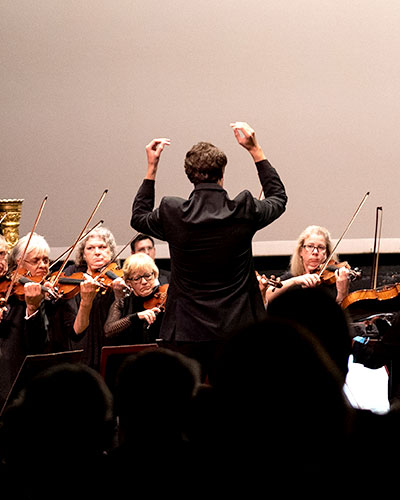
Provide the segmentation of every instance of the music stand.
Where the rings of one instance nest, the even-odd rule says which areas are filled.
[[[73,351],[68,351],[53,353],[30,355],[26,356],[15,378],[1,411],[0,415],[2,415],[6,407],[11,403],[30,380],[44,370],[60,363],[79,363],[81,359],[82,350],[75,350]]]
[[[117,374],[123,362],[128,356],[147,349],[154,349],[158,348],[158,344],[154,343],[150,343],[148,344],[140,344],[116,346],[103,346],[101,351],[100,366],[100,373],[110,390],[114,392]]]

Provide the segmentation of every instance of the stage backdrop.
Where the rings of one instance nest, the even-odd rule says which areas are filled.
[[[49,197],[37,231],[46,236],[52,248],[69,246],[79,233],[104,189],[110,190],[92,222],[102,219],[123,246],[133,234],[129,224],[132,199],[146,170],[145,145],[154,137],[166,136],[173,141],[162,157],[156,188],[156,202],[169,193],[187,198],[192,188],[183,171],[183,157],[196,141],[210,141],[224,150],[228,157],[225,186],[232,197],[245,188],[258,197],[261,189],[250,157],[236,143],[229,125],[231,121],[247,121],[255,128],[260,144],[285,183],[289,199],[286,214],[255,237],[257,253],[279,253],[283,247],[289,249],[305,225],[318,224],[328,227],[334,239],[339,237],[366,192],[371,194],[346,236],[347,246],[369,250],[374,235],[376,206],[383,206],[382,238],[396,250],[399,235],[400,127],[400,2],[396,0],[162,0],[33,0],[1,0],[0,26],[1,32],[1,135],[1,198],[24,198],[20,233],[29,232],[44,195]]]

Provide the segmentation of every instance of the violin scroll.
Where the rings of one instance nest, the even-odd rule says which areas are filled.
[[[262,287],[270,286],[274,288],[281,288],[283,285],[279,277],[277,278],[276,279],[274,275],[271,275],[268,279],[264,274],[262,275],[256,271],[256,275],[257,279]]]

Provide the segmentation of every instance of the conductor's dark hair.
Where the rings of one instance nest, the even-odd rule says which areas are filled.
[[[189,180],[195,185],[204,182],[208,182],[215,183],[223,177],[225,167],[227,163],[227,158],[224,152],[223,152],[215,146],[207,142],[200,142],[195,145],[187,152],[184,165],[186,174]]]

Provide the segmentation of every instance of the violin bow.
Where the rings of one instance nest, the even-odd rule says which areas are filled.
[[[319,273],[318,275],[319,279],[327,267],[331,258],[334,254],[338,246],[345,235],[350,228],[355,219],[366,201],[370,193],[368,191],[364,196],[359,205],[354,213],[345,229],[339,239],[338,239],[326,261]]]
[[[100,220],[100,221],[86,232],[78,241],[78,243],[88,236],[92,231],[104,223],[104,220]],[[69,248],[62,253],[57,259],[55,259],[49,267],[49,270],[58,262],[62,259],[71,248],[70,246]]]
[[[53,282],[53,286],[56,286],[59,280],[60,276],[64,269],[70,257],[76,246],[81,239],[87,228],[94,216],[104,199],[108,191],[106,188],[102,194],[86,223],[80,233],[73,245],[70,248],[65,259],[56,276]]]
[[[40,219],[45,205],[47,201],[48,196],[46,195],[41,204],[39,210],[28,238],[28,240],[24,248],[24,250],[18,264],[16,269],[11,278],[9,287],[8,287],[6,295],[4,301],[5,305],[7,303],[11,293],[13,287],[16,281],[23,262],[32,237],[35,230]]]
[[[380,241],[381,237],[382,221],[383,214],[382,211],[382,207],[377,207],[376,212],[376,219],[375,230],[374,243],[373,258],[373,262],[371,278],[371,283],[370,288],[375,290],[377,285],[378,266],[379,252]],[[378,234],[378,225],[379,227],[379,237]],[[379,214],[381,214],[380,220],[379,218]]]

